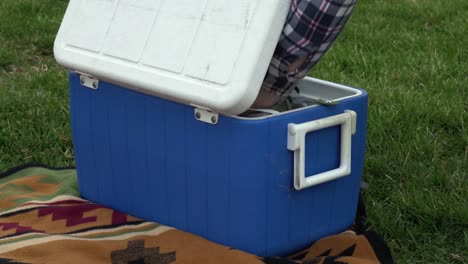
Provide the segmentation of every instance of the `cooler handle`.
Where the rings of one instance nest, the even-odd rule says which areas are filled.
[[[356,132],[356,123],[357,115],[355,111],[347,110],[342,114],[341,114],[300,124],[288,124],[288,135],[287,148],[292,151],[294,151],[294,185],[295,189],[300,190],[339,178],[347,176],[351,173],[351,141],[352,137]],[[341,125],[341,151],[340,166],[336,169],[305,177],[305,135],[310,132],[315,131],[334,126]]]

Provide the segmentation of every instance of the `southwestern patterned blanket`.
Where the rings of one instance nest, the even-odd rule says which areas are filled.
[[[0,263],[156,263],[160,264],[171,263],[259,263],[307,263],[311,264],[330,263],[355,264],[393,263],[389,250],[383,241],[372,232],[357,234],[352,231],[322,239],[303,251],[289,257],[259,257],[214,243],[188,233],[152,222],[148,222],[85,200],[79,197],[76,174],[74,168],[62,168],[54,169],[39,165],[24,165],[0,174]]]

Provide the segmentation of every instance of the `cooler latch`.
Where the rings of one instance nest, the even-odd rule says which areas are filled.
[[[86,87],[93,89],[98,89],[99,85],[99,80],[88,75],[82,74],[80,74],[80,84]]]
[[[196,119],[203,122],[210,124],[215,125],[218,123],[218,119],[219,117],[218,113],[213,112],[209,110],[201,108],[194,108],[194,114]]]

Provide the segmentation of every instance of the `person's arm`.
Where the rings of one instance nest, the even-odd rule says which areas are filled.
[[[281,36],[263,83],[259,95],[251,108],[271,108],[289,96],[299,80],[305,77],[308,73],[323,56],[335,40],[343,28],[352,12],[357,0],[292,0],[290,10]]]

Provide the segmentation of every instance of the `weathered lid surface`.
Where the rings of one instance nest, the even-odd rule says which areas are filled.
[[[54,51],[56,59],[59,63],[71,70],[81,72],[125,87],[186,104],[201,106],[221,113],[235,115],[243,112],[253,103],[258,93],[266,71],[279,38],[290,4],[290,0],[71,0],[55,42]]]

